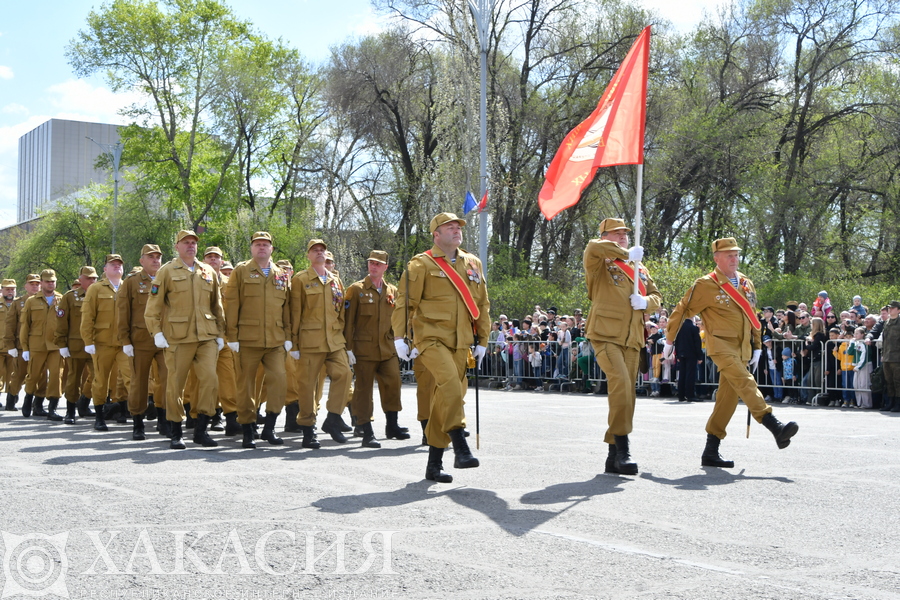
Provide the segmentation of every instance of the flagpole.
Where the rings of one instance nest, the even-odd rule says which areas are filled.
[[[480,176],[481,182],[479,198],[483,198],[487,188],[487,152],[486,111],[487,89],[486,81],[487,63],[487,56],[489,49],[490,20],[493,12],[494,0],[469,0],[469,7],[475,22],[480,50],[480,155]],[[481,210],[479,221],[479,257],[482,263],[483,275],[487,278],[488,271],[487,248],[487,214],[486,210]]]
[[[634,237],[635,235],[634,245],[639,247],[641,236],[642,194],[643,164],[637,164],[636,206],[634,224]],[[637,295],[639,291],[639,284],[640,278],[639,273],[639,262],[635,264],[635,272],[633,293]]]

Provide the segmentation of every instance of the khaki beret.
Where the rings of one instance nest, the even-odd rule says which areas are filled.
[[[310,239],[307,245],[307,252],[312,249],[313,246],[317,245],[321,245],[324,247],[323,248],[327,250],[327,246],[323,239]]]
[[[265,231],[259,231],[255,232],[251,238],[251,245],[255,241],[260,239],[270,241],[268,242],[274,243],[272,237],[270,233]]]
[[[146,244],[142,247],[141,256],[150,254],[157,253],[161,255],[162,253],[159,246],[155,244]]]
[[[56,272],[52,269],[44,269],[40,275],[41,281],[57,281]]]
[[[97,278],[98,276],[96,269],[92,266],[83,266],[80,271],[79,276],[84,276]]]
[[[105,263],[108,263],[114,261],[118,261],[123,263],[124,265],[124,261],[121,256],[122,255],[116,254],[107,254],[105,259]]]
[[[714,241],[711,246],[713,253],[723,251],[739,251],[742,249],[738,246],[735,238],[722,238]]]
[[[599,231],[600,234],[617,230],[624,229],[627,231],[631,231],[631,229],[627,227],[623,219],[615,218],[607,218],[600,222]]]
[[[36,281],[40,281],[41,279],[39,275],[35,274],[31,273],[33,274],[28,274],[26,277],[26,283],[34,282]]]
[[[369,261],[374,261],[386,264],[388,263],[388,253],[384,251],[376,250],[372,250],[368,258]]]
[[[332,252],[326,250],[325,253],[325,257],[326,261],[329,260],[334,261],[334,256]]]
[[[207,247],[204,253],[204,257],[208,255],[213,254],[217,255],[220,257],[224,257],[223,253],[219,247],[213,246],[209,246],[211,247]]]
[[[430,221],[429,229],[432,233],[440,226],[449,222],[456,221],[461,227],[466,225],[466,221],[453,213],[444,212],[437,215]]]
[[[199,242],[199,237],[194,231],[190,230],[182,230],[177,233],[176,239],[176,243],[181,241],[188,237],[194,237]]]
[[[0,283],[0,287],[6,288],[9,287],[13,287],[13,288],[17,287],[17,282],[13,279],[3,279]]]

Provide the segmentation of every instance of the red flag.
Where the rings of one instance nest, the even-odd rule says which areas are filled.
[[[648,25],[640,34],[606,89],[593,113],[567,135],[547,170],[545,182],[539,194],[538,202],[542,213],[549,221],[561,211],[577,203],[583,190],[589,185],[599,167],[629,164],[642,164],[646,106],[646,94],[649,57],[650,29]]]
[[[486,207],[488,199],[488,192],[489,191],[485,190],[484,194],[477,206],[477,212],[482,212]]]

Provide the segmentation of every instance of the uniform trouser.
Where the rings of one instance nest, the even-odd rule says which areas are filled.
[[[623,346],[609,342],[591,341],[598,365],[607,376],[607,387],[609,408],[608,417],[608,426],[603,439],[608,444],[615,444],[615,436],[626,436],[632,432],[635,407],[635,388],[640,356],[640,350]]]
[[[20,347],[18,350],[19,353],[16,359],[14,359],[14,368],[8,388],[8,393],[17,396],[22,388],[26,378],[28,370],[28,364],[22,357],[22,351]],[[39,396],[45,397],[44,393],[46,389],[45,385],[38,393]]]
[[[125,387],[129,387],[131,375],[130,359],[122,350],[121,346],[98,345],[93,356],[94,376],[92,388],[92,399],[95,406],[105,404],[108,391],[113,390],[114,394],[117,382],[111,379],[114,364],[117,368],[118,374],[122,376]],[[121,399],[126,400],[127,396]]]
[[[285,356],[285,366],[287,381],[287,387],[285,403],[288,404],[298,401],[300,396],[297,373],[297,361],[294,361],[286,351]]]
[[[147,410],[150,387],[150,374],[153,363],[157,364],[158,384],[154,396],[154,404],[158,406],[166,406],[166,398],[167,392],[166,387],[168,371],[165,361],[165,354],[164,349],[157,348],[151,340],[150,344],[134,345],[134,356],[131,360],[133,371],[128,399],[128,408],[131,415],[141,415]]]
[[[384,412],[402,410],[401,399],[401,383],[398,358],[394,357],[383,361],[377,361],[357,360],[354,368],[356,382],[352,397],[352,414],[357,418],[357,424],[364,424],[373,421],[373,393],[374,383],[377,378],[382,408]]]
[[[900,397],[900,362],[886,362],[882,361],[882,369],[885,385],[885,395],[889,398],[893,398]],[[884,400],[883,403],[888,406],[889,400]]]
[[[302,351],[297,367],[299,378],[300,395],[297,422],[299,426],[311,426],[315,424],[318,407],[315,397],[315,384],[324,365],[325,369],[330,380],[330,387],[326,408],[329,413],[341,414],[347,403],[352,375],[346,351],[342,349],[331,352],[312,352]]]
[[[469,352],[468,348],[452,349],[437,341],[431,340],[419,345],[420,353],[416,360],[422,363],[434,381],[433,392],[425,434],[430,446],[445,448],[451,444],[448,431],[465,427],[464,398],[467,391],[466,367]]]
[[[325,379],[326,379],[326,370],[323,364],[323,368],[318,373],[315,385],[315,406],[317,407],[321,404],[321,400],[323,396]]]
[[[265,374],[266,404],[266,412],[279,414],[284,407],[287,387],[287,376],[284,357],[285,353],[283,346],[268,348],[262,348],[242,346],[238,354],[241,376],[238,381],[239,391],[237,406],[239,424],[252,424],[256,422],[257,405],[253,398],[256,387],[256,379],[257,369],[262,366]]]
[[[55,398],[60,398],[62,394],[61,386],[62,366],[62,358],[58,350],[32,352],[28,364],[28,370],[25,382],[25,394],[35,394],[39,388],[41,380],[46,378],[46,397]]]
[[[739,400],[743,400],[757,422],[761,422],[765,415],[772,412],[772,408],[767,404],[747,366],[738,356],[731,354],[719,354],[711,357],[716,365],[719,373],[719,385],[713,410],[706,427],[707,432],[723,440],[726,436],[726,428],[732,417]]]
[[[166,419],[173,422],[179,422],[185,417],[182,395],[190,368],[192,367],[200,383],[196,399],[198,414],[213,416],[216,410],[218,389],[218,381],[216,373],[216,367],[218,351],[215,339],[199,342],[174,344],[165,349],[165,361],[168,372],[166,399]]]
[[[413,371],[417,384],[417,421],[423,421],[428,419],[431,409],[431,401],[433,396],[435,384],[433,378],[425,368],[424,363],[416,359],[413,364]]]
[[[92,396],[93,372],[93,362],[90,355],[85,355],[86,358],[71,357],[66,359],[67,369],[67,375],[65,385],[65,396],[68,402],[77,402],[81,395],[88,397]],[[88,374],[83,384],[84,369],[88,369]]]
[[[219,386],[217,400],[224,413],[229,413],[238,411],[237,396],[237,387],[236,362],[235,355],[226,345],[218,354],[216,366],[216,370]],[[184,402],[191,404],[190,416],[194,418],[198,416],[197,402],[193,401],[197,396],[199,387],[199,382],[193,370],[191,370],[183,394]]]
[[[0,352],[0,392],[8,392],[9,388],[9,383],[14,373],[15,367],[15,359],[6,352]]]

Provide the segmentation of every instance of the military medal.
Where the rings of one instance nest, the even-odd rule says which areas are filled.
[[[59,318],[61,318],[65,316],[65,311],[61,308],[56,311]]]

